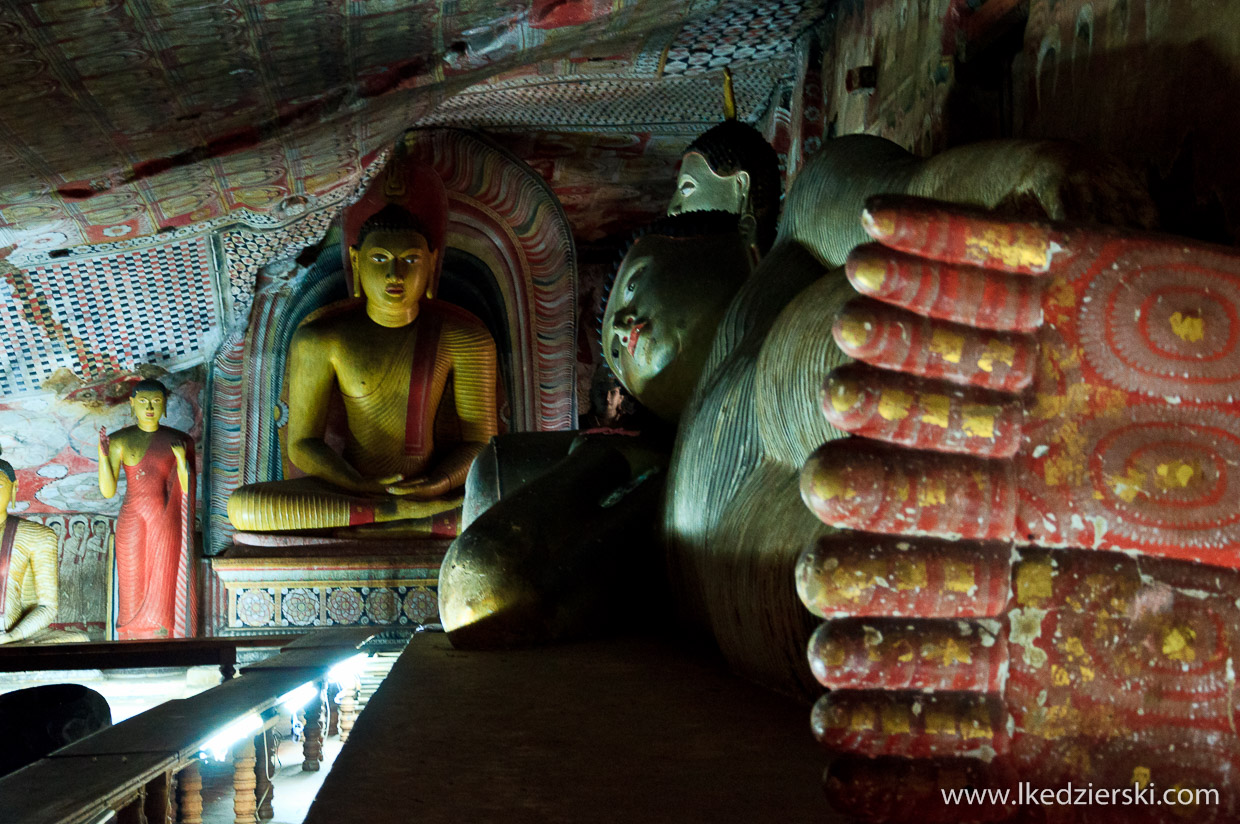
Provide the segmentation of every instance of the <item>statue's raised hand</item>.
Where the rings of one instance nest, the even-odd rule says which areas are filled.
[[[859,362],[832,372],[824,389],[824,410],[836,427],[859,436],[828,443],[807,462],[801,484],[806,501],[826,523],[873,532],[1011,541],[1048,547],[1122,549],[1240,567],[1240,255],[1223,248],[1142,233],[1010,221],[929,201],[878,198],[870,203],[863,222],[878,243],[857,248],[847,261],[848,278],[862,295],[844,309],[833,328],[838,345]]]

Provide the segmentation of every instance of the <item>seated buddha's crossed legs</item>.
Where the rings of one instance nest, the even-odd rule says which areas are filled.
[[[239,488],[229,497],[228,516],[234,527],[243,531],[279,531],[344,527],[428,517],[454,509],[461,504],[462,497],[432,500],[416,500],[390,497],[376,498],[344,494],[314,478],[304,477],[298,479],[251,484]]]

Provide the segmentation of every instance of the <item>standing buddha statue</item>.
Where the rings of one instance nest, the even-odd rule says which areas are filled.
[[[167,407],[167,388],[157,380],[142,380],[133,387],[129,403],[138,423],[109,434],[101,429],[99,445],[99,486],[104,497],[114,497],[122,465],[128,486],[117,522],[115,543],[118,592],[117,635],[119,639],[189,637],[196,633],[196,602],[193,571],[195,480],[193,465],[194,442],[185,432],[159,424]]]

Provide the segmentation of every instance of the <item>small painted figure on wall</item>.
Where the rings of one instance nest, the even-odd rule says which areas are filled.
[[[189,637],[196,633],[196,604],[192,558],[195,488],[193,441],[185,432],[159,424],[166,407],[168,391],[160,381],[144,380],[134,385],[129,402],[138,423],[109,434],[101,429],[99,447],[99,479],[101,494],[111,499],[116,493],[120,469],[123,465],[127,488],[116,526],[116,560],[118,601],[116,626],[118,639]]]

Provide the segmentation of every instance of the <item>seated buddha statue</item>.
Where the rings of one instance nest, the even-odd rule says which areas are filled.
[[[287,457],[305,477],[242,486],[229,497],[228,516],[237,530],[276,531],[358,527],[381,533],[429,531],[430,517],[460,506],[462,487],[473,459],[496,431],[496,358],[494,342],[481,322],[466,311],[433,299],[443,251],[443,236],[436,237],[416,215],[391,202],[362,223],[357,244],[348,250],[357,299],[330,306],[306,319],[291,340],[287,376]],[[325,436],[334,393],[343,401],[345,424],[343,455],[330,448]],[[447,403],[459,420],[460,439],[454,443],[436,443],[436,416]]]
[[[58,643],[88,640],[83,633],[53,630],[48,627],[55,620],[59,604],[58,544],[55,532],[47,526],[9,515],[7,511],[17,492],[17,475],[9,462],[0,459],[0,644],[25,643]]]

